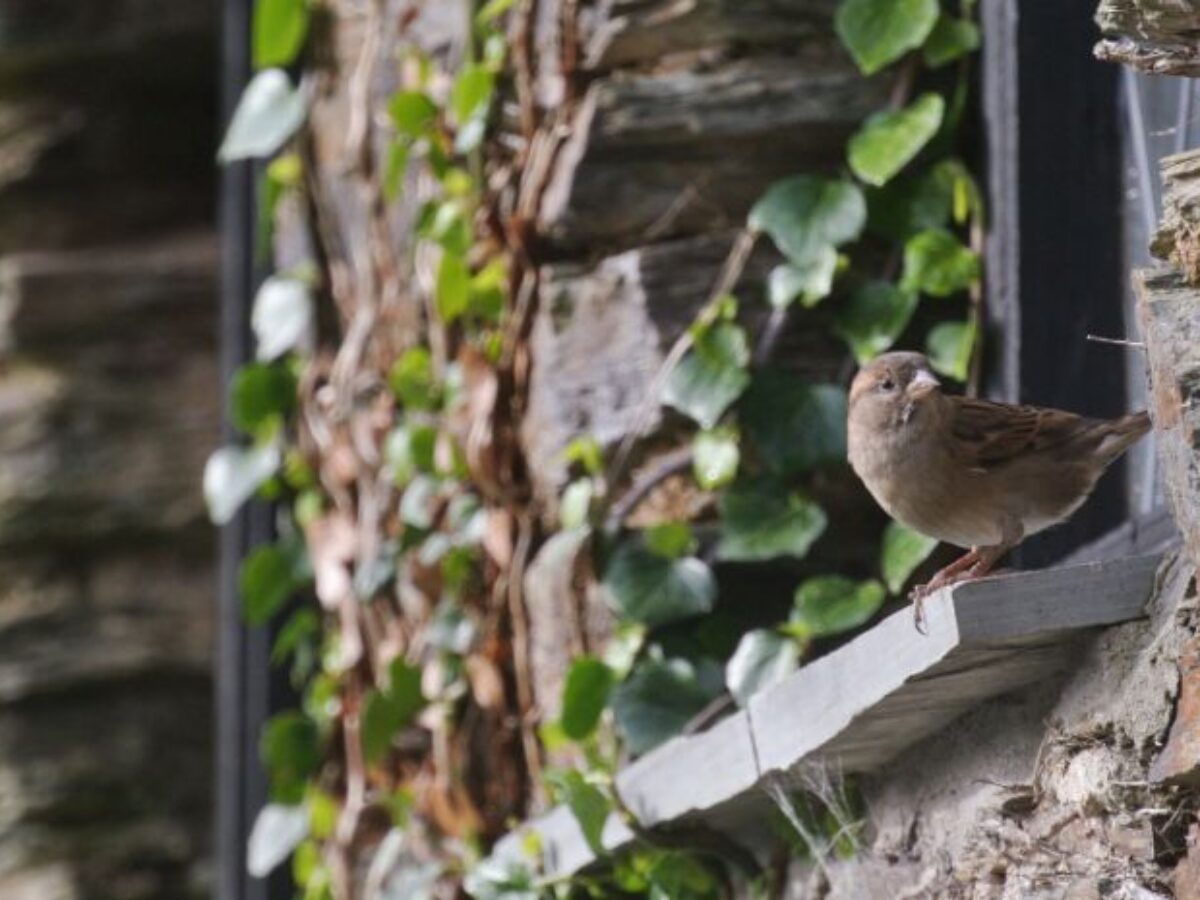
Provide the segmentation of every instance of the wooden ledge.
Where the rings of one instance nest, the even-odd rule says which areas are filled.
[[[749,707],[703,733],[673,739],[625,768],[616,778],[619,796],[645,829],[688,823],[718,824],[731,807],[759,803],[767,779],[816,763],[847,774],[878,769],[917,741],[936,732],[984,700],[1036,682],[1072,662],[1063,651],[1080,631],[1142,618],[1162,554],[1156,553],[1040,571],[1008,574],[943,590],[926,600],[927,635],[916,632],[911,609],[902,609],[835,651],[798,670],[782,682],[752,698]],[[582,869],[595,859],[570,811],[560,807],[504,838],[495,849],[497,857],[522,858],[523,836],[531,829],[539,834],[544,872],[558,876]],[[633,840],[634,834],[617,816],[611,816],[602,837],[606,848],[616,851]]]

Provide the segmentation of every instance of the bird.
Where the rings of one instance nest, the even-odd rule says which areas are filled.
[[[1062,410],[989,401],[944,393],[926,357],[913,351],[883,353],[860,369],[851,385],[847,408],[847,448],[850,465],[879,505],[895,520],[910,529],[968,551],[911,592],[917,629],[924,631],[922,601],[939,588],[985,576],[1002,556],[1024,539],[1069,518],[1089,496],[1104,470],[1152,427],[1144,410],[1110,420],[1089,418]]]

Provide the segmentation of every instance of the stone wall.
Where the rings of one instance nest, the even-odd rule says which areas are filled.
[[[0,10],[0,895],[8,900],[166,899],[206,896],[212,778],[210,673],[213,597],[213,543],[199,491],[203,461],[217,438],[220,393],[216,368],[216,247],[211,225],[216,72],[215,5],[204,0],[163,4],[141,0],[20,0]]]

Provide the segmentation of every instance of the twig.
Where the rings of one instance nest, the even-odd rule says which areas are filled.
[[[689,446],[676,449],[663,456],[646,472],[634,481],[629,490],[622,495],[613,505],[605,524],[606,531],[616,531],[627,518],[654,488],[670,477],[685,471],[693,465],[693,449]]]
[[[788,319],[789,307],[777,307],[772,310],[761,335],[753,357],[753,366],[760,367],[766,364],[773,355]]]
[[[1126,339],[1116,339],[1089,334],[1085,336],[1087,341],[1125,347],[1145,351],[1146,347],[1145,343],[1141,341],[1134,341]]]
[[[535,102],[533,58],[534,54],[533,26],[536,0],[521,0],[514,17],[510,44],[513,49],[513,65],[515,76],[515,84],[520,112],[521,128],[527,148],[534,135],[538,125]]]
[[[513,663],[517,694],[520,729],[529,782],[533,791],[539,791],[542,785],[540,748],[535,725],[535,701],[529,664],[530,645],[528,616],[524,596],[524,579],[527,560],[532,544],[533,520],[527,515],[522,515],[518,522],[518,536],[507,578],[507,595],[509,614],[512,625],[512,641]]]

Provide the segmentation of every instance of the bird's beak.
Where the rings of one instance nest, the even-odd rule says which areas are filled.
[[[907,389],[907,393],[911,399],[922,399],[941,387],[939,380],[926,370],[919,370],[912,379]]]

